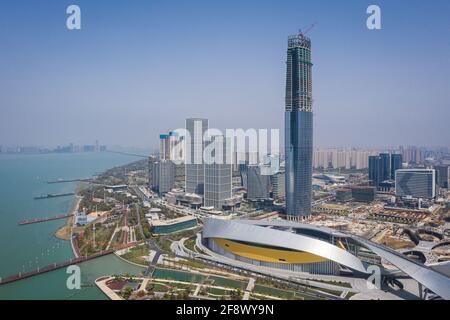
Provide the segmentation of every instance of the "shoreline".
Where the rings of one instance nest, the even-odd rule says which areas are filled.
[[[67,219],[66,224],[58,229],[54,234],[55,237],[62,240],[69,241],[71,240],[72,236],[72,227],[74,222],[75,216],[78,212],[82,197],[76,195],[76,201],[73,208],[71,212],[72,216]]]
[[[117,250],[116,252],[115,250],[114,255],[123,261],[130,264],[135,266],[144,268],[145,269],[149,267],[144,265],[143,265],[133,262],[122,257],[117,253]]]

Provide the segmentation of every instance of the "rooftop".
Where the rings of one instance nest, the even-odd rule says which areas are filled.
[[[196,218],[195,216],[187,215],[189,216],[185,216],[169,220],[164,220],[152,221],[152,226],[165,226],[172,225],[176,224],[193,220],[197,219]]]

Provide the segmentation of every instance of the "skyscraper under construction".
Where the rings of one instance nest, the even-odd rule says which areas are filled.
[[[285,142],[286,164],[285,176],[286,212],[289,219],[297,220],[307,217],[311,214],[312,180],[313,129],[313,118],[312,107],[313,103],[312,92],[312,73],[311,50],[311,40],[302,33],[288,37],[286,84],[285,111]]]

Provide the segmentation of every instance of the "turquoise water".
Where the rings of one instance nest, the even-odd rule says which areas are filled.
[[[154,270],[153,276],[154,278],[158,278],[171,280],[175,280],[187,282],[202,282],[206,277],[202,275],[185,272],[178,271],[166,269],[162,269],[158,268]]]
[[[81,153],[79,154],[19,155],[0,155],[0,277],[5,277],[23,271],[28,271],[57,262],[62,262],[73,257],[70,242],[57,239],[54,234],[57,229],[65,224],[65,220],[59,220],[23,226],[18,226],[18,222],[25,219],[49,217],[64,214],[71,212],[75,203],[75,196],[38,200],[32,198],[41,194],[74,192],[77,183],[47,184],[46,181],[61,178],[68,179],[89,177],[112,167],[140,160],[135,157],[109,153]],[[109,256],[81,264],[82,282],[85,286],[80,290],[68,290],[65,283],[68,276],[62,269],[6,285],[0,286],[0,299],[104,299],[103,293],[91,284],[95,278],[105,274],[124,273],[140,273],[141,269],[129,264],[114,256]]]

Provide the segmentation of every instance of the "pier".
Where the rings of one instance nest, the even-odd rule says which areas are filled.
[[[46,199],[53,198],[61,197],[72,196],[76,194],[72,192],[70,193],[52,194],[48,194],[35,197],[33,198],[36,200]]]
[[[27,219],[19,222],[18,224],[21,225],[26,225],[38,223],[55,220],[68,218],[72,216],[73,216],[73,214],[69,214],[67,215],[62,215],[53,217],[36,219]]]
[[[90,256],[81,256],[81,254],[77,244],[74,241],[76,237],[74,236],[72,239],[72,245],[75,250],[77,257],[71,259],[67,261],[46,266],[42,268],[39,268],[33,271],[25,272],[20,272],[17,274],[3,278],[0,277],[0,286],[5,284],[15,282],[27,278],[35,276],[52,271],[66,267],[72,265],[81,263],[101,257],[111,254],[115,252],[113,249],[101,251]],[[142,242],[142,241],[138,242],[121,245],[119,250],[128,248],[136,245]]]
[[[88,182],[92,180],[93,179],[85,178],[81,178],[77,179],[63,179],[51,180],[47,181],[47,184],[54,184],[63,183],[80,182]]]
[[[91,256],[74,258],[70,260],[64,262],[58,263],[41,268],[39,268],[33,271],[27,272],[21,272],[17,274],[4,278],[0,278],[0,286],[5,284],[15,282],[27,278],[34,276],[52,271],[69,266],[69,265],[78,264],[84,262],[113,253],[113,250],[106,250],[95,254]]]

